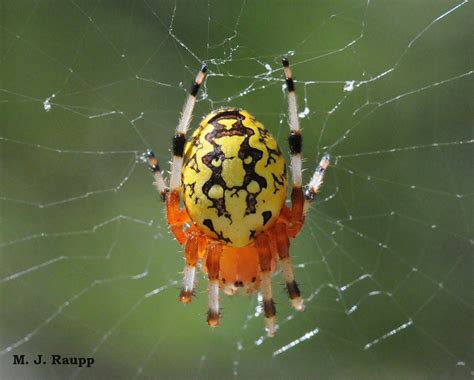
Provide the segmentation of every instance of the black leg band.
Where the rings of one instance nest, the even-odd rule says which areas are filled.
[[[302,137],[300,132],[294,132],[292,131],[288,139],[289,146],[291,155],[293,155],[300,154],[302,150]]]
[[[199,90],[200,86],[201,85],[197,83],[193,83],[193,84],[190,90],[190,94],[195,97],[196,97],[197,94]]]
[[[272,298],[271,300],[264,300],[263,303],[264,309],[264,313],[266,318],[271,318],[275,316],[276,315],[276,311],[275,304]]]
[[[290,299],[294,299],[300,297],[300,291],[296,281],[292,281],[287,283],[286,284]]]
[[[293,92],[295,91],[295,87],[294,82],[292,78],[287,78],[286,81],[287,88],[288,92]]]
[[[185,136],[183,133],[179,133],[174,136],[173,141],[173,155],[179,157],[183,157],[185,142]]]

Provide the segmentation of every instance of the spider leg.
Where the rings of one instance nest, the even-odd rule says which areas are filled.
[[[180,199],[179,189],[176,189],[168,193],[166,200],[167,218],[168,224],[178,243],[182,245],[186,242],[186,233],[183,229],[184,224],[190,220],[189,216],[185,208],[180,209],[179,205]]]
[[[208,298],[208,315],[207,319],[208,325],[214,327],[219,325],[219,279],[220,259],[222,251],[222,244],[211,240],[207,246],[207,250],[206,265],[209,279]]]
[[[291,69],[287,58],[283,58],[282,61],[286,80],[286,84],[288,92],[288,114],[290,133],[288,140],[291,158],[292,184],[292,191],[291,198],[292,202],[291,215],[291,223],[292,223],[290,236],[293,237],[298,233],[302,226],[304,221],[304,215],[303,211],[304,205],[304,197],[302,189],[302,137],[299,122],[297,108],[297,103],[294,83]]]
[[[182,167],[184,150],[186,139],[186,133],[190,124],[194,107],[196,100],[196,96],[203,81],[207,70],[207,66],[203,64],[190,90],[186,101],[184,105],[180,120],[179,120],[173,140],[173,156],[171,170],[170,184],[171,192],[180,188],[181,172]]]
[[[161,172],[159,164],[152,150],[148,149],[146,152],[146,156],[148,160],[149,166],[154,176],[155,180],[154,184],[159,192],[163,201],[166,201],[167,211],[167,220],[171,230],[178,242],[183,245],[186,240],[186,235],[183,230],[183,226],[189,219],[186,209],[179,209],[179,191],[173,191],[171,195]]]
[[[328,153],[326,153],[321,160],[312,177],[305,189],[304,195],[305,199],[304,206],[304,214],[306,214],[312,202],[316,196],[320,187],[323,182],[323,179],[325,171],[329,165],[330,161],[330,157]]]
[[[171,190],[179,189],[182,163],[185,144],[185,136],[190,124],[196,99],[196,96],[203,81],[207,70],[207,66],[203,64],[189,92],[189,94],[184,106],[181,117],[178,123],[173,141],[173,157],[170,182]],[[152,150],[148,149],[146,155],[150,168],[154,174],[155,180],[154,184],[160,192],[162,199],[166,200],[166,193],[169,191],[162,176],[158,162]]]
[[[274,228],[274,236],[273,237],[276,242],[276,247],[282,268],[282,270],[291,304],[297,311],[303,311],[304,307],[299,288],[294,278],[293,270],[291,260],[289,253],[289,240],[286,223],[277,223]]]
[[[183,303],[189,303],[192,301],[192,297],[194,293],[194,288],[195,272],[196,266],[198,259],[199,235],[192,234],[186,239],[185,251],[186,263],[184,273],[182,289],[179,296],[179,300]]]
[[[167,219],[171,230],[180,244],[184,244],[186,240],[186,235],[183,229],[184,223],[189,222],[189,217],[185,209],[179,209],[180,197],[180,188],[181,174],[186,136],[186,132],[189,127],[198,91],[205,77],[207,66],[203,64],[191,88],[183,109],[181,117],[178,123],[173,141],[173,156],[171,168],[170,187],[170,191],[164,192],[166,198],[167,208]],[[150,165],[157,163],[153,155],[149,160]],[[156,181],[159,184],[161,184],[161,173]],[[159,172],[159,168],[155,173],[155,179]]]
[[[255,243],[259,259],[261,283],[261,290],[263,298],[263,305],[266,329],[268,336],[274,336],[276,331],[275,319],[276,311],[275,304],[272,297],[272,291],[271,266],[272,256],[269,239],[263,232],[256,237]]]
[[[301,155],[302,147],[302,137],[299,122],[297,108],[297,104],[294,81],[293,82],[292,72],[290,68],[288,59],[283,57],[282,61],[286,80],[286,84],[288,92],[288,119],[290,130],[290,135],[288,139],[291,157],[291,163],[293,187],[301,188],[302,184],[302,159]]]
[[[169,190],[162,175],[160,167],[157,159],[155,156],[153,151],[147,148],[146,155],[150,169],[152,172],[155,180],[153,183],[157,189],[160,193],[161,198],[164,202],[166,199],[166,195]]]

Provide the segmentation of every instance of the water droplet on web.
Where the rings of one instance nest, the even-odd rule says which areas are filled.
[[[49,101],[49,98],[45,100],[43,104],[44,109],[47,113],[48,112],[51,110],[51,105]]]
[[[354,88],[355,81],[346,81],[343,89],[344,92],[351,92],[355,89]]]
[[[310,112],[309,108],[307,107],[305,107],[305,108],[302,113],[301,111],[298,115],[299,118],[305,118]]]
[[[43,103],[43,107],[46,112],[49,112],[51,110],[52,106],[50,102],[51,99],[55,97],[55,94],[52,94],[51,96],[46,99]]]

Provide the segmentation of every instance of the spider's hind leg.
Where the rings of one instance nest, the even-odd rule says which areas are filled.
[[[190,235],[187,239],[185,247],[185,253],[186,263],[184,271],[182,290],[181,291],[179,297],[180,302],[185,303],[190,303],[194,294],[195,272],[198,259],[199,239],[199,235]]]
[[[289,253],[289,239],[286,224],[281,223],[277,223],[274,228],[274,233],[273,237],[276,242],[276,247],[282,268],[282,270],[291,304],[296,310],[301,311],[305,310],[298,285],[294,278],[293,270],[291,260]]]
[[[271,265],[272,261],[272,253],[269,240],[265,233],[262,233],[256,238],[255,243],[259,258],[260,274],[261,285],[260,285],[263,298],[263,306],[265,318],[265,323],[268,336],[273,337],[276,332],[276,326],[275,319],[276,311],[275,304],[272,297],[272,281],[271,277],[272,271]]]
[[[206,266],[209,278],[208,297],[208,315],[207,319],[208,325],[214,327],[219,325],[220,312],[219,309],[219,279],[220,261],[222,250],[222,244],[217,242],[209,242],[206,249]]]

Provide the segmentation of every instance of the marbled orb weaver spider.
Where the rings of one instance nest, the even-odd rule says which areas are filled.
[[[287,173],[285,161],[276,141],[265,127],[246,111],[234,108],[225,108],[212,112],[204,118],[190,140],[186,143],[186,133],[190,124],[197,93],[205,78],[207,66],[203,65],[191,88],[173,139],[173,155],[169,189],[163,179],[157,159],[151,149],[146,152],[149,165],[155,179],[154,183],[166,204],[167,220],[171,230],[179,244],[184,245],[186,262],[182,289],[178,300],[184,303],[190,303],[194,292],[195,268],[200,259],[209,279],[207,323],[211,326],[219,326],[219,289],[232,296],[241,287],[249,293],[261,289],[266,329],[269,336],[273,336],[276,330],[275,319],[276,310],[272,297],[271,275],[275,270],[278,257],[291,303],[296,310],[302,311],[304,307],[298,286],[294,278],[289,252],[289,238],[294,238],[303,226],[305,215],[322,182],[324,173],[329,164],[329,154],[324,155],[305,190],[302,189],[302,137],[300,132],[294,83],[288,59],[282,58],[288,93],[290,135],[288,141],[291,158],[292,182],[291,207],[285,205],[287,190]],[[181,197],[185,207],[180,209]]]

